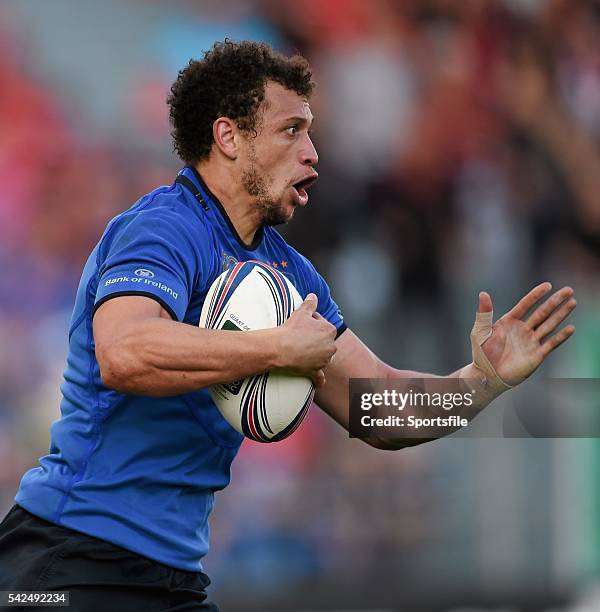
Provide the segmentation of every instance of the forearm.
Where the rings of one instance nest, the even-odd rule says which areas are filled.
[[[317,391],[315,401],[319,406],[346,430],[350,430],[350,416],[349,387],[351,379],[369,379],[382,381],[401,392],[407,392],[411,383],[418,382],[426,385],[427,392],[439,391],[442,385],[450,392],[463,394],[472,390],[476,391],[473,403],[466,418],[472,418],[501,392],[493,383],[483,382],[484,375],[471,364],[446,376],[438,376],[433,374],[393,368],[381,360],[361,342],[351,330],[346,330],[337,341],[338,352],[334,361],[325,371],[327,380],[326,385]],[[411,439],[405,436],[394,440],[377,436],[374,431],[371,437],[362,439],[368,444],[380,449],[393,450],[426,442],[426,440],[441,437],[442,432],[428,432],[427,438]],[[370,414],[377,417],[375,408]]]
[[[317,393],[315,399],[318,405],[342,426],[350,430],[350,401],[349,384],[352,379],[371,379],[372,383],[361,381],[353,391],[352,401],[359,399],[358,411],[368,411],[375,419],[360,417],[361,440],[377,448],[394,450],[444,436],[454,430],[447,426],[458,419],[447,419],[442,428],[420,429],[418,438],[410,438],[404,425],[413,426],[406,414],[409,409],[421,407],[424,417],[454,416],[470,420],[499,395],[519,384],[532,374],[548,355],[570,337],[575,330],[574,325],[567,326],[553,333],[575,307],[576,303],[571,297],[574,291],[569,287],[563,287],[531,312],[534,305],[551,290],[551,283],[544,282],[531,290],[508,312],[494,323],[491,297],[485,292],[480,292],[475,320],[470,336],[473,362],[445,377],[393,368],[379,359],[348,329],[336,340],[337,350],[336,359],[325,370],[327,382]],[[377,413],[377,408],[385,403],[405,412],[397,415]],[[410,394],[411,386],[424,393],[443,394],[435,401]],[[377,420],[379,416],[399,416],[384,422]],[[397,427],[393,436],[387,437],[390,427]],[[426,421],[440,425],[438,418]],[[444,393],[462,397],[443,397]]]
[[[463,398],[468,394],[469,402],[463,402],[452,411],[448,411],[441,408],[430,408],[431,416],[439,416],[446,417],[453,414],[466,418],[469,422],[496,398],[509,387],[494,380],[489,380],[472,362],[447,376],[439,376],[434,374],[395,369],[385,364],[379,366],[380,377],[390,382],[390,386],[402,392],[406,392],[411,385],[418,381],[419,391],[431,396],[442,393],[455,394]],[[414,446],[446,436],[460,429],[458,425],[454,427],[446,426],[435,426],[419,428],[419,438],[375,436],[368,441],[378,448],[392,450]]]
[[[109,387],[125,393],[155,396],[170,396],[193,391],[220,382],[232,381],[274,368],[283,366],[279,361],[277,334],[275,329],[246,332],[209,330],[161,318],[153,317],[129,325],[121,330],[110,351],[110,355],[98,355],[103,382]]]

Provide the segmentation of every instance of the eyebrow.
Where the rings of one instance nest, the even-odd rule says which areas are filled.
[[[309,122],[305,116],[290,116],[283,119],[281,121],[282,124],[286,124],[292,122],[296,122],[300,124],[308,124],[310,128],[314,122],[315,118],[315,117],[311,115],[311,121]]]

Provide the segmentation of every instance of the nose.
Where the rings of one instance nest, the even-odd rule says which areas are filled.
[[[306,133],[306,141],[301,151],[301,162],[303,165],[312,166],[318,164],[318,155],[314,145],[309,135]]]

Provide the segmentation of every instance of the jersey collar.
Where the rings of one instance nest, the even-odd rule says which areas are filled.
[[[244,250],[253,251],[261,244],[264,232],[264,228],[262,225],[256,232],[253,240],[250,245],[243,242],[232,222],[224,207],[216,196],[209,189],[199,172],[192,166],[186,166],[183,171],[196,185],[205,200],[205,201],[213,203],[226,223],[231,233],[238,243]]]

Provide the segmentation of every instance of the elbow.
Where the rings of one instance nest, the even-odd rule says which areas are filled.
[[[96,356],[99,368],[101,381],[104,387],[124,394],[139,395],[158,398],[173,395],[169,390],[158,384],[155,379],[156,370],[142,358],[143,351],[133,346],[129,346],[127,341],[123,341],[105,349],[96,347]]]
[[[124,382],[129,378],[123,361],[118,354],[118,350],[96,351],[96,355],[102,384],[107,388],[117,391],[123,391]]]
[[[124,378],[113,365],[108,365],[105,363],[100,366],[100,376],[102,385],[108,389],[121,392],[125,392],[123,384]]]
[[[133,354],[121,343],[116,343],[108,347],[96,347],[96,356],[99,368],[100,376],[103,385],[109,389],[124,393],[135,393],[133,382],[139,377],[139,360],[135,359]]]

